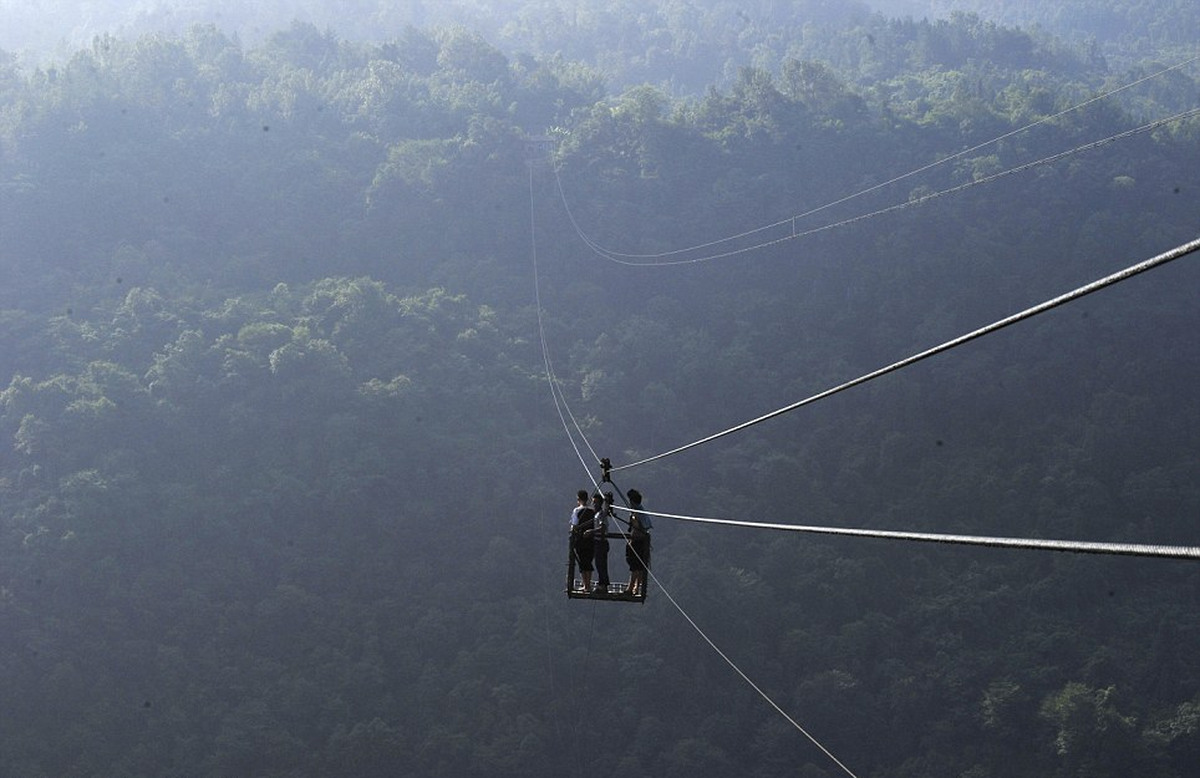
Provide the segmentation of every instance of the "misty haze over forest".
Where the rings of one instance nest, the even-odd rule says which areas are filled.
[[[599,3],[588,0],[501,0],[492,3],[475,0],[304,0],[285,4],[232,2],[228,0],[183,3],[170,0],[137,0],[122,2],[0,0],[0,49],[37,62],[66,57],[104,33],[128,38],[151,33],[183,34],[195,24],[211,24],[253,46],[296,20],[351,40],[381,42],[402,36],[408,27],[426,28],[463,26],[475,30],[507,52],[549,55],[558,52],[577,60],[585,48],[601,61],[606,51],[630,44],[623,23],[645,28],[674,21],[677,31],[701,15],[711,15],[730,45],[724,53],[735,57],[737,65],[754,64],[755,52],[781,30],[796,23],[813,25],[860,23],[873,12],[892,18],[947,19],[956,13],[978,13],[989,21],[1038,29],[1082,45],[1100,45],[1110,56],[1162,56],[1173,47],[1186,51],[1200,38],[1200,7],[1178,0],[1151,0],[1147,2],[1100,2],[1081,0],[986,2],[982,0],[809,0],[746,2],[707,0],[644,3],[627,0]],[[670,78],[665,71],[653,75]]]
[[[1196,239],[1200,225],[1200,9],[1193,0],[916,0],[299,2],[280,9],[256,3],[0,3],[0,776],[455,776],[746,776],[1191,778],[1200,756],[1200,521],[1200,254],[1188,254],[1012,326],[836,393],[823,392]],[[565,596],[571,508],[601,474],[600,457],[617,465],[610,488],[641,490],[654,517],[652,576],[644,603]],[[835,535],[839,529],[1138,545],[1135,555],[1084,554]],[[699,523],[688,516],[821,528],[822,534]],[[613,539],[608,563],[617,586],[630,577],[623,539]],[[743,429],[739,425],[805,398],[820,398]],[[1155,544],[1183,558],[1144,555]]]

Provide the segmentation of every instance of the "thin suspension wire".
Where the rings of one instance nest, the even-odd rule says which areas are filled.
[[[551,620],[550,595],[551,587],[547,581],[550,571],[544,544],[533,544],[539,548],[539,566],[542,571],[542,609],[545,633],[546,651],[546,676],[553,707],[558,710],[560,699],[556,683],[555,666],[555,653]],[[539,506],[538,511],[539,524],[543,533],[549,537],[547,517],[544,506]],[[563,742],[562,726],[562,717],[556,715],[553,722],[555,742]]]
[[[658,258],[685,253],[690,250],[668,251],[658,255],[628,255],[616,253],[602,247],[583,232],[569,207],[557,168],[555,174],[559,193],[569,220],[578,236],[592,252],[617,264],[634,267],[660,267],[713,261],[755,251],[827,231],[844,227],[886,214],[921,205],[947,195],[954,194],[1075,155],[1200,114],[1200,108],[1193,108],[1091,142],[954,186],[842,220],[802,230],[795,229],[795,221],[803,216],[823,210],[826,205],[795,217],[702,246],[708,247],[770,229],[791,224],[791,232],[749,245],[694,257],[663,259]],[[843,202],[855,196],[850,196],[836,202]]]
[[[535,301],[538,329],[545,371],[557,414],[575,454],[586,471],[592,472],[571,430],[571,425],[567,420],[568,414],[576,432],[592,455],[594,461],[599,462],[599,458],[574,416],[571,412],[553,369],[546,337],[540,291],[540,278],[537,253],[535,204],[533,176],[533,165],[531,161],[529,168],[531,255],[533,268]]]
[[[569,427],[573,427],[576,434],[590,453],[594,462],[599,462],[600,458],[588,439],[577,419],[571,410],[561,386],[561,382],[554,371],[545,338],[539,309],[539,329],[542,335],[542,346],[546,372],[554,401],[565,430],[575,449],[581,463],[585,461],[582,453],[575,444],[575,438]],[[571,420],[568,427],[567,416]]]
[[[676,600],[653,572],[647,565],[646,571],[657,587],[696,632],[723,661],[731,668],[764,700],[781,716],[851,778],[857,778],[856,774],[780,706],[737,665],[726,653],[722,651]],[[664,515],[648,511],[642,511],[656,516]]]
[[[533,162],[529,163],[530,221],[531,253],[534,275],[535,299],[539,336],[547,379],[558,416],[569,441],[578,459],[594,485],[598,488],[595,478],[591,474],[591,470],[572,433],[565,416],[569,414],[576,431],[581,439],[592,454],[594,460],[599,461],[599,457],[591,446],[577,421],[571,412],[554,373],[546,339],[540,293],[540,275],[538,271],[536,234],[536,205],[533,182]],[[579,736],[579,726],[577,721],[572,728],[572,733],[577,745]],[[593,608],[590,628],[594,633],[595,623],[595,609]],[[585,645],[590,653],[591,636]],[[571,751],[577,753],[578,747]],[[553,675],[550,681],[553,687]]]
[[[776,530],[814,534],[837,535],[922,542],[1094,554],[1151,557],[1200,560],[1200,546],[1188,546],[1063,540],[1057,539],[995,537],[821,526],[811,526],[704,517],[648,511],[643,511],[652,516],[687,522],[711,524],[746,528]]]
[[[654,253],[628,253],[607,249],[585,235],[573,218],[571,220],[580,236],[593,251],[611,260],[640,260],[659,259],[704,250],[789,224],[795,229],[796,221],[874,192],[967,155],[1074,112],[1102,100],[1171,72],[1184,68],[1200,60],[1200,54],[1100,94],[1055,113],[1041,118],[989,140],[919,167],[885,181],[787,218],[735,234],[683,248]],[[761,247],[793,237],[786,238],[735,251],[722,252],[717,256],[727,256]],[[658,264],[675,264],[669,263],[628,262],[635,265]],[[559,190],[563,192],[560,179]],[[563,193],[564,206],[567,201]]]
[[[629,548],[637,558],[648,575],[672,605],[696,632],[723,661],[731,668],[763,699],[781,716],[851,778],[859,778],[851,770],[778,704],[739,667],[725,652],[720,649],[679,603],[653,571],[647,560],[643,559],[631,543]],[[610,480],[608,481],[627,506],[613,506],[615,510],[643,513],[656,516],[670,516],[641,509],[635,512],[628,504],[626,493]],[[631,536],[621,531],[628,545]],[[620,522],[626,521],[614,515],[613,518]]]
[[[729,435],[823,399],[840,392],[875,379],[1042,313],[1200,250],[1200,237],[1171,250],[1133,265],[1049,300],[923,351],[784,407],[729,428],[659,454],[611,468],[611,472],[631,469],[684,451]]]
[[[562,383],[555,374],[553,378],[554,383],[553,388],[562,403],[562,406],[570,420],[571,425],[591,455],[593,462],[599,463],[600,457],[584,432],[578,420],[575,416],[566,400],[566,396],[562,389]],[[547,353],[546,357],[549,358]]]
[[[577,419],[566,402],[565,396],[562,392],[561,384],[558,385],[559,393],[563,400],[564,406],[571,420],[572,425],[579,435],[584,444],[590,453],[594,463],[599,463],[601,458],[592,445]]]
[[[533,162],[529,163],[530,221],[531,248],[539,337],[541,344],[544,365],[547,379],[558,416],[569,441],[584,470],[596,486],[596,481],[586,460],[571,432],[566,416],[570,415],[576,431],[597,462],[599,459],[569,408],[553,370],[545,332],[540,293],[540,277],[537,258],[536,225],[536,205],[533,182]],[[572,730],[573,737],[578,741],[579,735],[579,726],[577,721]],[[593,607],[591,628],[594,632],[595,622],[595,611]],[[586,644],[590,653],[591,638]]]

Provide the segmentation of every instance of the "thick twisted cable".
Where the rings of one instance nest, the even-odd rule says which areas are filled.
[[[659,454],[612,468],[611,472],[631,469],[690,449],[743,430],[851,388],[904,368],[923,360],[1047,311],[1192,253],[1200,249],[1200,237],[1175,248],[1054,298],[975,330],[804,399],[737,425]]]
[[[680,521],[757,529],[764,529],[815,534],[848,536],[920,542],[1093,554],[1188,559],[1200,559],[1200,546],[1189,546],[1062,540],[1054,539],[996,537],[822,526],[811,526],[692,516],[649,511],[643,511],[653,516]]]

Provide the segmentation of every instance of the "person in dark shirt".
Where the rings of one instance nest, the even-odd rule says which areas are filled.
[[[609,542],[607,536],[608,520],[612,510],[612,497],[611,493],[602,496],[598,491],[592,497],[592,508],[594,512],[592,536],[593,535],[594,565],[597,576],[597,586],[596,591],[600,593],[607,593],[610,583],[608,568],[608,562]]]
[[[651,551],[650,534],[652,523],[650,516],[645,513],[642,503],[642,495],[635,489],[629,489],[628,496],[631,511],[630,518],[630,529],[627,540],[626,551],[626,559],[630,572],[630,579],[625,594],[644,597],[647,572]]]

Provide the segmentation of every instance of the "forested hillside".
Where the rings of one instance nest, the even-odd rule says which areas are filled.
[[[0,53],[0,775],[11,776],[753,776],[845,774],[712,652],[681,611],[776,702],[859,776],[1190,776],[1200,761],[1200,573],[1196,562],[922,545],[655,522],[654,582],[645,605],[567,600],[562,593],[568,511],[587,480],[547,384],[550,367],[593,452],[621,463],[666,450],[824,390],[1195,238],[1200,216],[1200,121],[1196,109],[1197,67],[1165,56],[1118,68],[1097,53],[968,16],[927,22],[832,10],[819,36],[783,24],[770,44],[722,36],[716,13],[672,20],[692,45],[544,46],[564,28],[533,3],[504,30],[419,26],[375,44],[299,22],[250,45],[212,25],[178,35],[104,36],[60,61],[33,68]],[[1192,255],[1037,318],[736,435],[615,477],[646,494],[650,510],[799,524],[1196,546],[1200,508],[1199,259]],[[655,28],[616,3],[613,19],[640,33]]]
[[[511,57],[523,54],[587,62],[599,68],[614,90],[649,81],[678,93],[703,92],[710,84],[729,86],[741,66],[775,67],[783,58],[830,44],[857,58],[894,57],[895,52],[874,49],[896,24],[924,30],[931,24],[945,29],[969,18],[996,29],[1007,44],[1003,53],[995,47],[975,47],[959,51],[981,60],[1019,54],[1031,36],[1038,48],[1059,48],[1064,40],[1094,60],[1105,58],[1121,68],[1147,60],[1193,55],[1200,32],[1200,6],[1190,0],[867,0],[612,0],[602,3],[586,0],[344,0],[333,2],[247,3],[230,0],[59,0],[53,3],[0,0],[0,47],[35,62],[53,57],[66,58],[98,36],[112,34],[127,38],[150,34],[184,35],[194,24],[214,25],[254,47],[294,20],[359,41],[383,42],[404,36],[409,28],[462,27],[477,31]],[[921,51],[931,43],[928,37],[900,42]]]
[[[874,7],[887,15],[923,17],[948,17],[957,12],[979,13],[996,22],[1043,30],[1093,48],[1100,48],[1119,58],[1160,55],[1165,49],[1176,47],[1184,53],[1193,48],[1200,31],[1200,8],[1186,0],[1062,0],[1052,3],[1027,0],[875,0]]]

